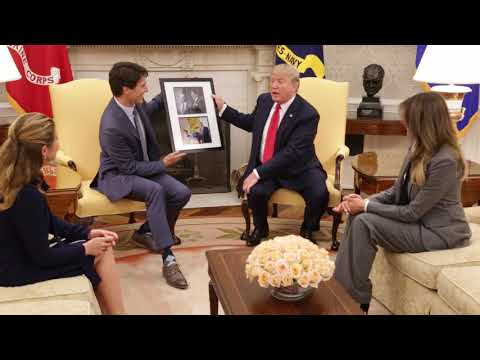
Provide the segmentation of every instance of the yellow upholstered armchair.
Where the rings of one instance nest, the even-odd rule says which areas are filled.
[[[334,216],[332,231],[332,250],[338,250],[337,231],[341,221],[341,216],[333,212],[332,208],[338,205],[341,201],[342,196],[341,181],[341,161],[349,155],[349,148],[345,146],[346,122],[349,84],[345,82],[337,82],[319,78],[309,77],[301,79],[298,94],[316,108],[320,116],[317,134],[315,140],[315,147],[317,156],[328,175],[326,183],[329,195],[328,213]],[[301,195],[293,191],[285,189],[279,189],[272,196],[269,203],[273,205],[273,217],[277,216],[276,204],[305,207],[305,203]],[[250,216],[246,199],[242,203],[242,210],[246,223],[246,231],[242,236],[243,240],[250,232]]]
[[[81,194],[76,211],[76,216],[81,219],[101,216],[133,213],[139,211],[145,211],[145,203],[125,199],[115,202],[111,202],[101,193],[89,187],[99,167],[100,156],[99,129],[101,116],[112,96],[108,81],[96,79],[81,79],[62,84],[49,86],[53,114],[60,143],[60,150],[57,156],[57,162],[73,169],[79,173],[82,179],[80,190]],[[132,215],[129,221],[133,221]]]

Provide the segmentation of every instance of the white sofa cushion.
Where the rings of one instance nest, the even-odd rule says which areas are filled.
[[[0,287],[0,314],[94,314],[99,313],[99,308],[90,282],[84,275],[72,277],[50,280],[29,285],[10,287]]]
[[[435,290],[437,287],[437,278],[442,269],[446,267],[456,267],[480,265],[480,225],[470,223],[472,234],[471,242],[468,246],[460,248],[444,250],[415,253],[406,253],[398,254],[385,251],[385,256],[388,262],[394,266],[397,270],[428,288]]]
[[[456,313],[464,315],[480,315],[480,266],[469,266],[467,267],[460,267],[444,268],[439,274],[437,283],[438,285],[438,294]]]

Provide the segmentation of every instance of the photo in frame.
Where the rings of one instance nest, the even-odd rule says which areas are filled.
[[[188,153],[193,153],[211,150],[223,150],[223,145],[221,129],[218,121],[217,112],[212,95],[214,92],[213,80],[210,78],[159,78],[163,100],[166,108],[170,139],[173,151],[180,151]]]

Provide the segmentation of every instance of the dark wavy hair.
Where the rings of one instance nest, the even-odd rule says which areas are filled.
[[[135,88],[139,80],[143,77],[147,77],[148,73],[147,69],[142,66],[135,63],[129,62],[119,62],[115,63],[109,73],[109,82],[111,90],[113,95],[117,97],[122,95],[123,91],[123,87],[125,86],[131,89]]]

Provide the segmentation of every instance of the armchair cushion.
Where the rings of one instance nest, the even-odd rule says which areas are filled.
[[[102,193],[89,187],[91,180],[86,181],[82,181],[81,187],[80,189],[82,196],[78,201],[78,207],[77,205],[76,215],[81,218],[96,216],[103,216],[123,214],[127,213],[145,211],[145,203],[127,199],[122,199],[113,203]]]
[[[282,188],[274,192],[274,193],[270,199],[271,203],[304,207],[305,207],[305,203],[301,195],[294,191]],[[329,193],[329,202],[328,206],[333,207],[337,206],[341,200],[341,192],[334,187],[334,176],[328,175],[326,182],[327,189]]]

